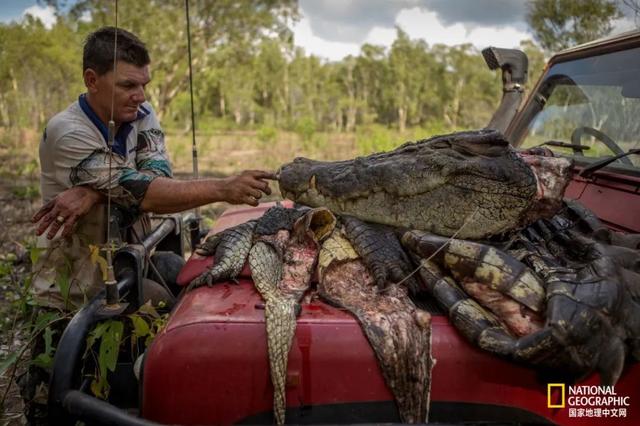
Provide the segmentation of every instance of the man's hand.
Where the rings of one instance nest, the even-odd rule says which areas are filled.
[[[256,170],[249,170],[243,172],[238,175],[224,179],[224,184],[223,201],[233,204],[248,204],[252,206],[257,206],[260,198],[265,194],[270,196],[271,192],[267,179],[272,180],[276,179],[275,173]]]
[[[66,190],[58,195],[40,208],[32,218],[32,223],[38,223],[36,230],[38,236],[44,233],[48,229],[47,239],[52,239],[64,224],[62,237],[66,237],[71,234],[78,219],[87,214],[94,205],[104,197],[101,194],[88,187],[78,186]]]
[[[227,202],[233,204],[248,204],[256,207],[263,194],[272,194],[267,180],[277,178],[275,173],[255,170],[241,172],[241,174],[222,179],[201,179],[189,181],[183,181],[160,177],[155,178],[150,184],[140,206],[142,211],[151,212],[162,214],[179,212],[214,202]]]

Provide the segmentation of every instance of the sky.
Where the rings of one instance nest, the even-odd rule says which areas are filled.
[[[523,40],[532,39],[525,22],[526,0],[299,0],[301,19],[293,25],[295,44],[304,48],[306,52],[330,60],[339,60],[348,55],[357,55],[363,43],[390,46],[396,35],[396,27],[400,27],[413,39],[423,39],[430,45],[439,43],[450,45],[470,43],[481,49],[488,46],[515,47]],[[0,21],[20,20],[26,13],[41,19],[46,26],[55,22],[53,9],[38,5],[36,0],[2,0],[0,4]],[[613,23],[615,33],[635,28],[635,18],[630,11],[627,16]]]

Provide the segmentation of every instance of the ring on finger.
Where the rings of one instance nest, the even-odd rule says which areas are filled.
[[[66,221],[65,217],[61,215],[58,215],[55,220],[56,220],[57,223],[62,224]]]

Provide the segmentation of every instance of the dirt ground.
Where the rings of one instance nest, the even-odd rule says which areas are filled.
[[[40,200],[38,196],[33,197],[25,193],[24,188],[28,188],[36,183],[29,181],[11,180],[5,179],[0,180],[0,243],[0,260],[6,273],[0,275],[0,317],[1,321],[0,348],[0,358],[4,358],[8,355],[21,349],[26,343],[26,334],[22,329],[24,321],[15,309],[15,301],[29,269],[28,255],[26,246],[33,241],[34,229],[30,219],[40,205]],[[0,408],[0,424],[7,425],[22,425],[26,423],[22,413],[22,402],[14,379],[25,369],[23,361],[15,371],[11,367],[0,378],[0,401],[4,400],[4,404]],[[12,385],[7,389],[10,380]]]

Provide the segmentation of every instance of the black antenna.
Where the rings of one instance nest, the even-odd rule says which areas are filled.
[[[196,140],[196,129],[194,103],[193,88],[193,81],[192,58],[190,24],[189,0],[185,0],[186,23],[187,29],[188,58],[189,72],[190,103],[191,113],[192,147],[193,179],[199,179],[198,162],[198,154]],[[194,209],[195,218],[189,223],[192,250],[194,249],[200,238],[200,217],[199,206]]]
[[[189,0],[185,0],[186,19],[187,29],[188,56],[189,74],[190,99],[191,117],[192,143],[193,174],[195,179],[199,178],[198,171],[198,164],[197,160],[198,156],[196,141],[195,124],[194,99],[193,92],[193,81],[192,58],[191,44],[190,25]]]

